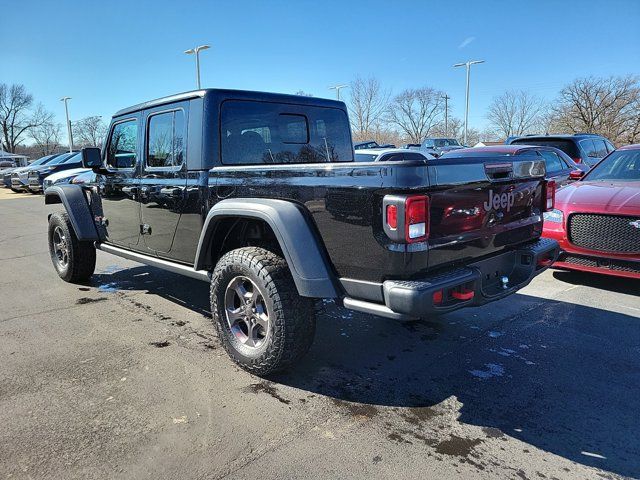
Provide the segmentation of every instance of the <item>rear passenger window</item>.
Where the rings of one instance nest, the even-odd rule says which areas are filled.
[[[606,145],[604,141],[600,139],[595,139],[593,140],[595,153],[597,157],[595,158],[603,158],[608,154],[607,150]]]
[[[554,152],[548,151],[541,151],[540,153],[544,159],[547,173],[555,173],[559,172],[564,169],[563,163],[560,159]]]
[[[339,109],[309,106],[303,106],[251,101],[233,101],[225,101],[221,108],[221,145],[222,163],[230,165],[263,164],[309,163],[353,161],[353,156],[348,119],[344,111]]]
[[[133,119],[118,123],[114,126],[109,140],[109,144],[107,154],[107,165],[112,168],[120,169],[127,168],[134,168],[136,163],[137,137],[137,121]]]
[[[615,146],[608,141],[606,139],[605,142],[607,149],[609,153],[615,150]]]
[[[150,116],[148,122],[147,145],[147,155],[146,162],[148,168],[169,168],[180,167],[184,160],[184,114],[182,110],[176,110],[174,111],[161,113]]]
[[[584,150],[588,157],[594,158],[598,158],[598,156],[593,140],[589,139],[585,139],[587,140],[581,140],[580,143],[581,148]]]

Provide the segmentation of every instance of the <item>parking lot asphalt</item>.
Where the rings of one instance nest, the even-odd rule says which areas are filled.
[[[58,278],[49,259],[46,238],[47,212],[42,196],[18,195],[0,188],[0,478],[170,478],[193,479],[242,478],[284,479],[289,478],[496,478],[640,478],[640,282],[548,270],[519,293],[500,302],[424,321],[400,323],[346,310],[330,302],[319,302],[318,329],[313,348],[295,370],[266,379],[255,377],[234,366],[218,344],[210,320],[207,284],[98,252],[97,272],[87,285],[69,285]]]

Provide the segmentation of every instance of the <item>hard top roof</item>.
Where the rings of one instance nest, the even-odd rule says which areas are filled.
[[[134,105],[117,111],[113,116],[116,117],[166,104],[197,98],[202,98],[210,96],[215,96],[221,101],[229,99],[264,101],[331,107],[344,109],[345,105],[343,102],[329,99],[287,94],[242,90],[226,89],[200,89],[176,94],[152,100]]]

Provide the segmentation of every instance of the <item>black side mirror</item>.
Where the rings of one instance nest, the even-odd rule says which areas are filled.
[[[100,148],[94,147],[88,147],[82,149],[81,153],[82,159],[82,164],[84,168],[99,169],[102,165],[102,161],[101,152]]]

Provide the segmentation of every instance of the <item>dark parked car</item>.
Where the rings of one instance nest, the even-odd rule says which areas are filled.
[[[80,152],[73,152],[61,156],[48,163],[29,170],[28,175],[28,190],[32,193],[38,193],[43,191],[43,186],[44,180],[47,176],[66,170],[81,168],[82,166],[82,158]]]
[[[546,170],[546,179],[555,181],[557,188],[582,177],[589,168],[583,164],[577,164],[567,155],[559,149],[550,147],[523,145],[498,145],[496,146],[489,146],[460,149],[443,154],[440,158],[445,159],[451,159],[473,157],[512,157],[516,156],[520,158],[527,156],[532,156],[544,159]]]
[[[606,138],[595,134],[574,134],[572,135],[557,135],[529,136],[512,138],[506,142],[511,145],[535,145],[555,147],[561,150],[565,153],[577,164],[583,163],[590,167],[594,165],[611,152],[615,150],[615,146]]]
[[[346,308],[399,320],[414,319],[498,300],[516,292],[556,260],[558,242],[541,238],[543,212],[553,208],[553,188],[544,178],[543,159],[461,157],[453,167],[448,160],[415,160],[356,163],[346,108],[343,102],[317,98],[234,90],[207,89],[171,96],[121,110],[113,117],[103,153],[98,148],[83,149],[83,165],[98,174],[94,185],[67,184],[50,186],[45,192],[45,204],[63,203],[66,213],[54,213],[49,217],[48,240],[53,267],[65,282],[86,281],[95,271],[96,249],[209,282],[212,318],[220,341],[230,357],[244,369],[262,375],[296,364],[312,344],[315,328],[315,299],[333,298]],[[342,203],[339,217],[332,216],[327,207],[332,198]]]

